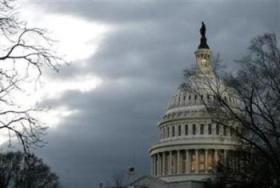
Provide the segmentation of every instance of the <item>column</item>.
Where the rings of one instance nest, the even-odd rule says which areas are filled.
[[[159,175],[158,174],[158,157],[156,153],[155,155],[155,176]]]
[[[153,164],[154,168],[154,176],[156,176],[156,166],[157,168],[156,159],[156,155],[153,156],[154,160],[154,166]]]
[[[165,157],[166,153],[164,151],[162,154],[162,163],[163,161],[162,165],[163,171],[162,169],[162,174],[163,176],[166,175],[166,165],[165,167],[166,163],[166,155]]]
[[[168,164],[169,162],[168,167],[168,174],[171,175],[172,173],[172,151],[170,151],[169,154],[169,159]]]
[[[189,150],[185,150],[186,154],[186,161],[185,166],[186,164],[185,169],[186,174],[190,173],[190,159]]]
[[[159,156],[158,158],[158,152],[156,155],[156,176],[158,176],[159,172],[159,158],[158,160]]]
[[[181,161],[180,158],[181,160],[180,154],[180,150],[178,150],[177,153],[177,174],[180,174],[181,172]]]
[[[224,159],[223,163],[224,161],[224,166],[228,165],[227,164],[227,150],[224,150]]]
[[[205,171],[207,174],[208,170],[208,151],[206,148],[205,153],[205,166],[204,164],[205,168]]]
[[[218,150],[215,149],[214,152],[214,156],[215,166],[217,166],[218,160]]]
[[[157,157],[157,162],[158,160],[157,165],[158,165],[157,172],[157,176],[160,176],[160,154],[158,152]]]
[[[151,159],[151,175],[154,176],[154,156],[152,154]]]
[[[198,151],[196,148],[195,153],[196,162],[195,169],[196,167],[195,172],[196,173],[198,173],[199,169],[199,160]]]
[[[162,177],[163,174],[163,152],[161,152],[161,170],[160,173]]]
[[[158,170],[158,176],[161,176],[162,165],[161,160],[162,158],[160,153],[158,153],[158,167],[159,165]]]

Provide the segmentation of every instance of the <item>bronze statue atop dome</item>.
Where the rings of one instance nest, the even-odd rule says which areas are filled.
[[[204,22],[202,22],[202,25],[200,29],[200,33],[202,37],[205,37],[206,29]]]
[[[201,36],[200,43],[198,48],[200,49],[202,48],[209,49],[209,47],[207,43],[206,32],[206,27],[203,21],[202,23],[202,27],[201,25],[200,32]]]

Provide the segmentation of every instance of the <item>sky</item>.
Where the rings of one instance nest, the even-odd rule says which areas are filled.
[[[120,0],[20,0],[19,12],[22,18],[31,26],[46,28],[57,41],[55,48],[59,54],[69,61],[69,65],[61,66],[59,73],[46,69],[41,79],[43,84],[24,101],[32,103],[38,103],[51,109],[41,118],[50,126],[44,138],[47,142],[46,146],[34,151],[59,175],[62,186],[68,188],[93,188],[98,187],[99,183],[110,181],[115,174],[125,173],[129,167],[135,167],[136,177],[150,174],[149,147],[159,141],[159,131],[156,126],[164,112],[169,100],[183,80],[183,69],[195,65],[194,52],[197,48],[200,36],[199,31],[202,21],[206,23],[208,43],[214,54],[220,53],[223,63],[227,66],[229,71],[236,71],[236,65],[234,61],[246,54],[251,39],[266,32],[274,32],[280,35],[280,2],[276,0],[212,0],[142,0],[136,1]]]

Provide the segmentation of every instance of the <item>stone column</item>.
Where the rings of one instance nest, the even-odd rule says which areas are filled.
[[[181,172],[181,159],[180,161],[181,157],[180,154],[180,150],[178,150],[177,153],[177,174],[180,174]]]
[[[153,155],[153,164],[154,162],[153,169],[153,175],[156,176],[156,165],[157,167],[156,159],[156,155]]]
[[[188,174],[190,171],[190,163],[189,165],[190,161],[189,150],[185,150],[186,154],[186,158],[185,169],[186,174]]]
[[[155,155],[155,176],[159,175],[158,174],[158,157],[156,153]]]
[[[205,153],[205,166],[204,164],[205,168],[205,171],[207,174],[208,170],[208,151],[206,148]]]
[[[195,152],[196,163],[195,167],[196,169],[195,168],[195,173],[198,173],[199,171],[199,162],[198,149],[196,149]]]
[[[172,173],[172,151],[170,151],[169,154],[169,159],[168,164],[169,162],[168,167],[168,174],[171,175]]]
[[[224,162],[223,160],[225,166],[226,164],[227,166],[227,150],[224,150]]]
[[[161,175],[160,174],[160,157],[158,152],[157,154],[157,176]]]
[[[162,163],[163,161],[162,166],[163,170],[162,171],[162,176],[166,175],[166,154],[164,151],[162,154]]]
[[[156,159],[155,165],[156,163],[155,170],[155,176],[158,176],[158,166],[159,168],[158,161],[158,154],[155,154],[155,161]]]
[[[158,176],[161,176],[162,165],[161,167],[162,164],[161,161],[161,155],[162,154],[158,153]]]
[[[151,175],[154,176],[154,156],[152,154],[151,159]]]
[[[153,155],[152,158],[152,165],[153,163],[152,168],[152,175],[155,176],[155,155]]]
[[[218,150],[215,149],[214,152],[214,157],[215,165],[217,165],[218,161]]]

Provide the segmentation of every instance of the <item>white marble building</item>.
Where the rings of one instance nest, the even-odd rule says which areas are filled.
[[[218,163],[228,164],[232,166],[238,167],[237,155],[239,154],[237,149],[240,145],[236,133],[241,131],[240,127],[233,123],[225,125],[217,124],[213,117],[205,107],[215,104],[215,97],[212,89],[219,85],[219,90],[223,90],[223,96],[225,101],[230,105],[234,107],[240,105],[232,89],[226,87],[221,80],[218,79],[213,69],[212,52],[207,44],[207,40],[205,36],[206,27],[203,23],[200,31],[201,35],[201,39],[199,47],[195,52],[196,68],[195,74],[191,78],[190,89],[184,90],[178,90],[176,95],[172,97],[162,118],[158,123],[158,127],[160,131],[160,142],[150,147],[151,165],[151,173],[152,177],[143,177],[133,183],[134,187],[194,187],[203,187],[205,181],[215,178],[215,168]]]
[[[158,177],[162,180],[168,182],[195,181],[204,181],[215,176],[215,167],[219,162],[228,163],[237,163],[233,156],[237,155],[236,149],[240,146],[235,133],[241,129],[238,126],[233,124],[225,126],[220,124],[214,123],[213,118],[210,113],[206,110],[205,104],[209,104],[214,103],[215,99],[209,86],[210,82],[214,88],[218,80],[213,69],[212,60],[212,53],[206,42],[205,31],[205,27],[203,23],[204,34],[201,30],[202,39],[199,48],[195,51],[196,65],[197,70],[195,74],[192,78],[192,89],[188,90],[180,91],[172,98],[163,117],[158,124],[160,131],[160,140],[158,144],[152,146],[150,150],[150,154],[152,161],[151,173],[153,177]],[[226,88],[220,80],[219,84],[223,86],[224,92],[223,96],[230,105],[238,105],[238,101],[231,90]]]

